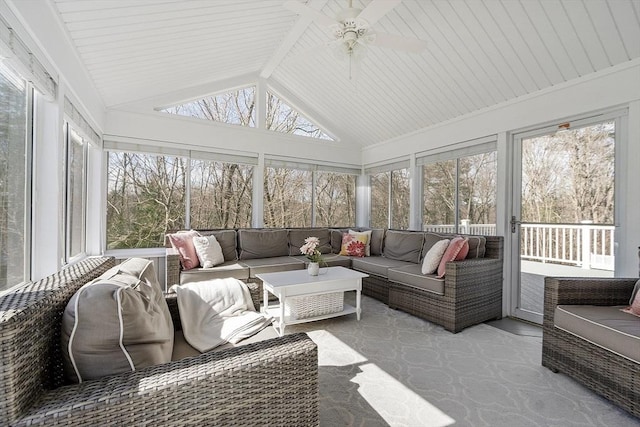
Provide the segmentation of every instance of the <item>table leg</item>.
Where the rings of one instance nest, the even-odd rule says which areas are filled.
[[[357,289],[359,290],[356,290],[356,306],[357,320],[359,321],[361,318],[361,290]]]
[[[285,320],[284,322],[285,316],[285,307],[284,298],[279,298],[280,310],[279,334],[279,335],[284,337],[285,324]]]
[[[263,303],[262,312],[266,314],[268,311],[268,292],[266,288],[263,283]]]

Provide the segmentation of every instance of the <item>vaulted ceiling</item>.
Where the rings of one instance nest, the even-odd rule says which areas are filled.
[[[107,107],[112,108],[175,93],[177,102],[192,87],[219,88],[220,83],[228,81],[252,83],[260,79],[292,95],[310,116],[342,140],[366,146],[384,141],[633,60],[640,58],[640,0],[404,0],[372,26],[377,31],[427,40],[428,48],[418,55],[371,46],[352,80],[346,67],[324,44],[331,39],[323,27],[283,7],[284,0],[53,0],[68,33]],[[309,0],[303,3],[332,17],[347,5],[347,0]],[[371,0],[353,0],[354,7],[365,8]]]

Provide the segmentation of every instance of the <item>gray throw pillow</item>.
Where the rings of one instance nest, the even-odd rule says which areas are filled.
[[[119,373],[130,372],[152,365],[170,362],[173,349],[174,331],[170,313],[156,276],[152,261],[138,258],[132,258],[111,269],[100,277],[80,288],[67,304],[62,320],[61,343],[65,373],[71,382],[81,382]]]

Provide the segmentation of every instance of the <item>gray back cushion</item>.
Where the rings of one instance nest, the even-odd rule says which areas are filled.
[[[217,231],[198,231],[203,236],[208,236],[213,235],[221,246],[225,262],[228,261],[234,261],[238,259],[237,246],[237,239],[235,230],[219,230]]]
[[[328,228],[321,228],[317,229],[289,229],[288,233],[289,243],[289,256],[296,256],[301,255],[300,249],[305,243],[305,239],[309,237],[316,237],[320,240],[320,245],[318,248],[322,254],[326,254],[331,253],[332,249],[331,240],[331,234]]]
[[[153,365],[171,362],[174,337],[173,323],[151,260],[132,258],[112,268],[98,278],[80,288],[69,301],[63,314],[61,336],[64,369],[67,376],[72,382],[81,382],[119,373],[129,372]]]
[[[465,259],[478,258],[482,258],[485,256],[486,248],[486,236],[464,235],[462,236],[468,238],[469,252]],[[423,257],[435,243],[443,239],[451,239],[459,235],[458,234],[447,233],[424,232],[424,242],[422,252]]]
[[[370,252],[372,256],[377,256],[382,255],[383,249],[383,245],[385,233],[385,229],[372,229],[372,232],[370,246]]]
[[[331,241],[332,253],[339,254],[341,250],[342,240],[342,234],[347,232],[350,230],[347,228],[343,229],[332,229],[331,232]]]
[[[383,252],[384,257],[391,259],[416,263],[419,263],[424,239],[424,234],[420,232],[411,232],[388,230],[385,236],[385,240]]]
[[[254,230],[242,229],[238,230],[239,256],[239,260],[284,256],[288,256],[289,252],[288,247],[288,232],[286,229],[276,230]]]
[[[486,237],[482,236],[465,235],[462,237],[467,237],[469,245],[469,252],[466,257],[467,259],[476,258],[484,258],[486,250]]]

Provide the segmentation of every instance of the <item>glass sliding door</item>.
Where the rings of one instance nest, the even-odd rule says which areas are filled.
[[[512,223],[513,260],[512,283],[513,288],[512,309],[516,316],[537,323],[542,323],[544,284],[544,276],[559,276],[614,277],[614,197],[616,120],[611,121],[565,123],[555,128],[514,137],[514,184]]]

